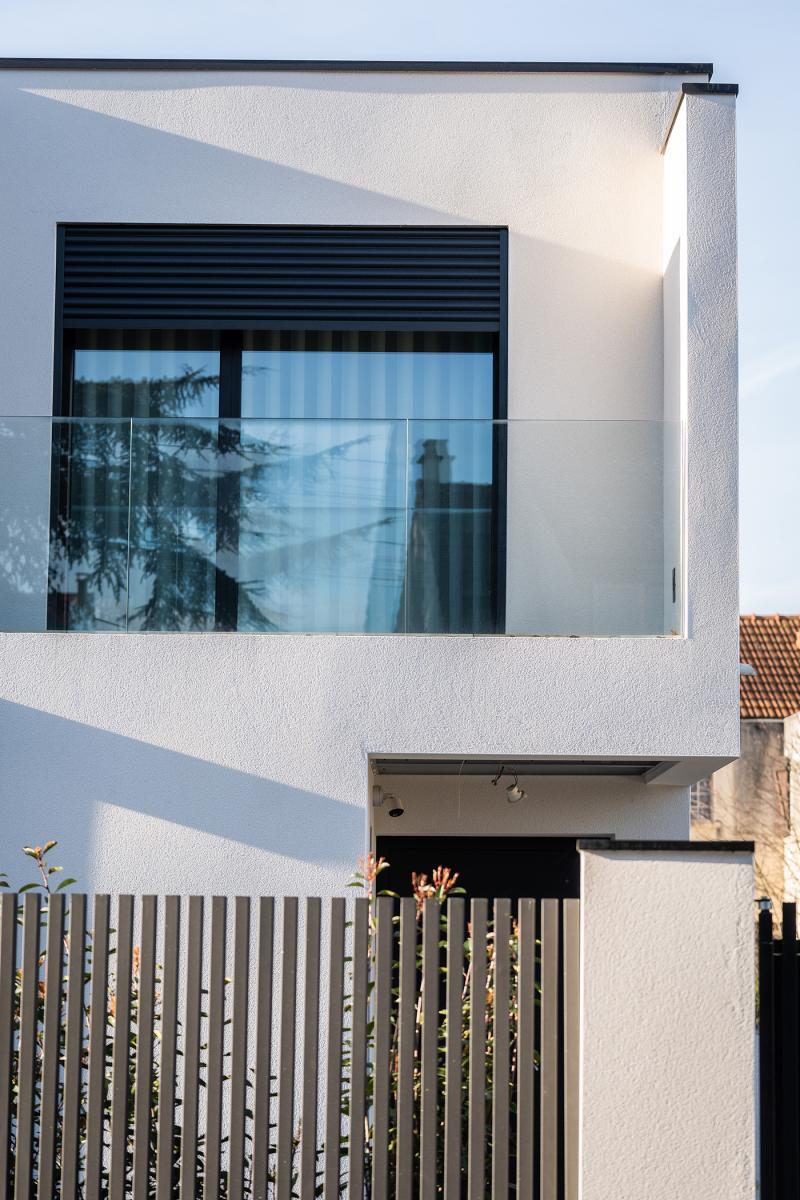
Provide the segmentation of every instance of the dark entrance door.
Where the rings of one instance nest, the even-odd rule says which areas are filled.
[[[496,837],[421,837],[385,836],[377,838],[377,854],[386,858],[390,865],[379,877],[379,887],[402,895],[411,895],[411,872],[430,874],[438,866],[446,866],[459,873],[459,886],[463,886],[468,897],[503,898],[579,898],[579,859],[575,838]]]

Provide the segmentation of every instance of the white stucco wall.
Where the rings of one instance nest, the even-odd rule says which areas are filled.
[[[734,156],[732,105],[707,96],[686,98],[687,312],[685,328],[689,479],[687,527],[689,638],[485,639],[237,635],[0,635],[1,799],[7,846],[52,835],[64,843],[63,857],[89,888],[335,891],[367,841],[368,754],[557,755],[726,760],[737,750],[736,450]],[[0,76],[0,260],[0,361],[4,382],[0,412],[47,414],[51,409],[55,226],[57,221],[494,223],[510,228],[509,415],[604,422],[660,420],[664,409],[664,160],[659,150],[680,81],[663,77],[240,75],[2,72]],[[536,510],[533,486],[554,476],[544,440],[521,459],[510,490],[509,613],[511,624],[530,613],[534,583],[546,566],[566,606],[582,595],[587,580],[554,553],[554,533],[586,535],[591,526],[562,505],[570,490],[559,472]],[[684,837],[687,819],[671,788],[649,788],[641,830]],[[582,435],[573,443],[562,425],[566,478],[581,479],[603,439]],[[642,491],[639,459],[625,480],[611,474],[599,499],[627,511]],[[624,607],[630,559],[642,560],[640,544],[616,546],[620,606]],[[652,547],[661,570],[658,505]]]
[[[668,580],[672,568],[676,567],[676,603],[665,588],[664,603],[665,629],[672,624],[680,631],[686,628],[685,549],[683,534],[685,523],[685,435],[688,418],[688,272],[687,199],[688,193],[687,104],[681,104],[664,151],[664,189],[662,259],[663,283],[663,351],[665,448],[663,468],[664,558],[664,579]]]
[[[746,854],[649,852],[582,853],[582,1088],[581,1092],[582,1200],[694,1200],[751,1200],[755,1193],[754,1164],[754,968],[755,958],[751,856]]]

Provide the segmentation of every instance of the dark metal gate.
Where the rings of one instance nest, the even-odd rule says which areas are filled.
[[[760,1200],[796,1200],[800,1195],[800,959],[798,952],[796,904],[783,904],[781,936],[775,937],[772,914],[768,902],[763,902],[759,918],[759,995],[758,1000],[760,1131]]]

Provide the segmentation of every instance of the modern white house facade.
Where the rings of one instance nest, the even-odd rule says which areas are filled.
[[[0,72],[0,414],[0,770],[4,848],[57,838],[60,860],[88,891],[336,895],[368,848],[391,856],[391,837],[427,871],[472,838],[502,875],[520,838],[546,873],[549,838],[566,845],[583,882],[583,1199],[752,1197],[751,862],[743,846],[688,848],[691,784],[738,756],[737,355],[734,86],[711,84],[708,65],[508,64],[87,63],[4,60]],[[642,1166],[653,1137],[670,1168],[654,1181]],[[677,1116],[658,1108],[667,1090],[684,1101]],[[504,789],[516,778],[525,796],[507,804]],[[550,894],[534,878],[516,895]],[[686,939],[700,905],[705,923]]]

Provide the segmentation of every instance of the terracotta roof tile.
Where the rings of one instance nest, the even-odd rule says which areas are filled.
[[[754,676],[742,676],[740,683],[740,714],[741,718],[782,719],[800,710],[800,615],[755,615],[740,616],[740,660],[753,666],[758,673]]]

